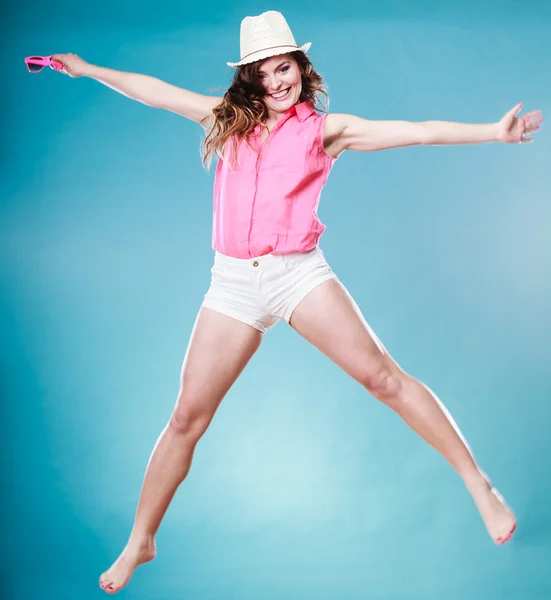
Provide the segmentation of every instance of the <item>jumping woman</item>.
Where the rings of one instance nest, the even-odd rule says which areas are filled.
[[[55,54],[51,58],[63,64],[62,72],[72,77],[88,76],[128,97],[154,107],[165,109],[197,122],[204,128],[203,159],[207,166],[213,158],[217,159],[214,187],[213,237],[214,260],[211,282],[197,316],[181,370],[181,384],[174,409],[157,442],[148,463],[132,529],[127,544],[113,565],[99,577],[101,589],[114,594],[126,585],[137,566],[155,558],[155,534],[176,491],[189,472],[195,446],[208,427],[220,403],[260,345],[264,332],[282,319],[398,415],[448,461],[465,483],[494,542],[500,545],[510,539],[516,526],[515,516],[475,460],[470,448],[446,408],[428,387],[400,368],[365,320],[358,307],[326,261],[318,243],[325,227],[316,216],[320,195],[335,161],[345,151],[371,152],[413,145],[473,144],[490,142],[529,143],[542,122],[540,110],[518,116],[522,107],[519,103],[494,124],[465,124],[449,122],[372,121],[347,114],[327,114],[323,100],[327,98],[324,83],[307,56],[310,43],[298,47],[284,16],[274,10],[242,20],[240,42],[241,60],[227,65],[236,68],[231,85],[221,98],[202,95],[169,84],[153,77],[95,66],[72,54]]]

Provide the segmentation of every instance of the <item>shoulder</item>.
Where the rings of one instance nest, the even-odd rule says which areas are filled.
[[[330,113],[326,115],[324,128],[326,133],[330,135],[334,135],[339,133],[343,131],[346,127],[347,119],[348,115],[344,114],[334,113]]]
[[[359,124],[367,122],[365,119],[352,114],[338,113],[328,113],[326,119],[326,130],[332,133],[343,133],[348,129],[354,128]]]
[[[351,115],[336,113],[330,113],[326,115],[323,134],[324,147],[327,153],[337,158],[345,148],[342,142],[346,130],[350,123],[350,119]]]

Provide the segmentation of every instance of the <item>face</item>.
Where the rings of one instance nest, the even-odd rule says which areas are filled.
[[[298,64],[291,54],[269,57],[260,64],[257,72],[260,80],[266,91],[266,95],[263,99],[268,109],[269,113],[283,113],[298,102],[300,97],[302,87],[300,70]]]

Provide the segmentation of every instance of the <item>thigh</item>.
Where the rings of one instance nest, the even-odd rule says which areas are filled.
[[[333,279],[322,283],[308,294],[295,309],[290,320],[290,325],[308,341],[314,345],[350,375],[362,383],[372,374],[384,369],[388,372],[394,373],[401,371],[375,333],[367,323],[356,303],[341,282]]]
[[[225,395],[243,370],[260,345],[262,334],[256,329],[233,318],[203,306],[197,317],[182,366],[179,393],[175,413],[177,421],[184,426],[195,419],[200,419],[208,424]]]

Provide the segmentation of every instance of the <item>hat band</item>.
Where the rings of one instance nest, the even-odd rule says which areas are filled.
[[[296,45],[288,44],[283,44],[285,45],[280,45],[271,47],[263,48],[256,50],[244,56],[240,59],[240,62],[244,60],[250,56],[259,52],[262,52],[266,50],[276,49],[277,48],[289,47],[300,48]]]

